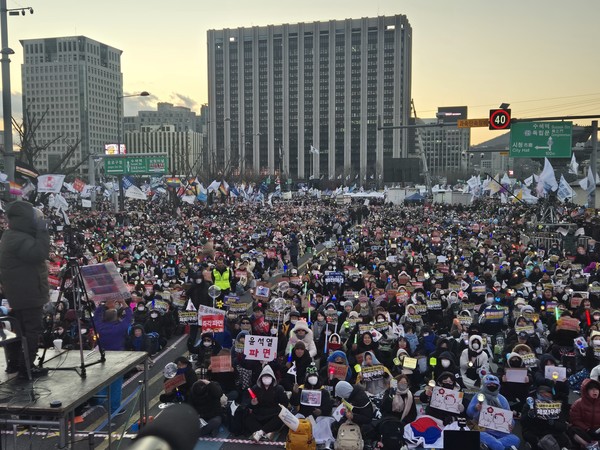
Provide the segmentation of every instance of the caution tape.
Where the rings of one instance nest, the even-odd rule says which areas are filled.
[[[248,444],[253,444],[268,445],[285,447],[286,442],[272,441],[266,441],[264,440],[258,441],[247,439],[241,439],[219,438],[215,438],[201,437],[198,441],[221,442],[225,443]]]

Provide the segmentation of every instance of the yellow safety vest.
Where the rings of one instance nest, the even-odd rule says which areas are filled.
[[[223,291],[227,289],[231,289],[230,279],[230,272],[228,268],[222,275],[217,269],[213,269],[213,275],[215,282],[213,283]]]

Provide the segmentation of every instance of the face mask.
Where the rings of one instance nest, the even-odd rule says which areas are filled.
[[[486,387],[488,388],[487,389],[491,392],[496,392],[498,390],[498,386],[496,385],[491,385]]]
[[[293,326],[294,325],[297,323],[297,320],[290,320],[290,322]]]
[[[203,341],[203,345],[206,347],[209,347],[213,344],[209,341]]]
[[[378,324],[379,323],[382,323],[386,321],[384,320],[386,319],[381,318],[377,319]]]
[[[270,331],[272,335],[276,335],[277,333],[277,328],[271,328],[271,330]]]
[[[486,298],[485,303],[488,304],[488,305],[493,303],[493,298]]]
[[[594,347],[599,346],[600,346],[600,339],[594,339],[592,342]]]
[[[196,284],[201,284],[203,280],[201,278],[197,278],[195,281]]]
[[[473,342],[472,344],[472,348],[473,350],[477,350],[481,347],[480,346],[478,342]]]
[[[272,383],[272,378],[269,376],[265,377],[264,376],[261,380],[264,386],[270,386]]]
[[[450,365],[450,361],[448,360],[443,360],[442,359],[441,364],[443,368],[448,368]]]
[[[402,393],[402,392],[406,392],[408,388],[408,384],[406,383],[399,383],[397,387],[398,391]]]
[[[452,389],[454,388],[454,384],[452,383],[442,383],[442,387],[448,389]]]
[[[145,307],[143,306],[141,306],[137,308],[139,312],[140,311],[144,311]]]
[[[316,385],[318,381],[318,377],[316,376],[311,376],[307,378],[308,383],[312,385]]]
[[[151,318],[156,318],[159,316],[156,314],[151,314]]]

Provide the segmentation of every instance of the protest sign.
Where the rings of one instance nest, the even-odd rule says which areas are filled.
[[[226,312],[220,309],[206,306],[202,305],[199,305],[198,310],[198,316],[199,318],[205,315],[224,315],[225,313]]]
[[[179,374],[172,378],[168,379],[164,382],[164,387],[165,393],[169,393],[173,392],[176,388],[186,383],[185,377],[184,374]]]
[[[211,373],[216,373],[233,372],[233,369],[231,359],[231,354],[224,354],[226,355],[211,356],[210,369]]]
[[[494,322],[501,321],[504,319],[505,311],[502,309],[485,309],[484,312],[485,320],[488,321]]]
[[[553,419],[555,420],[559,418],[561,411],[562,404],[559,402],[544,402],[536,400],[534,406],[535,414],[537,418],[546,420]]]
[[[284,424],[289,427],[290,430],[295,431],[299,428],[299,419],[292,413],[286,408],[280,404],[281,410],[279,414],[279,417]]]
[[[521,360],[522,358],[523,364],[527,367],[536,367],[538,363],[536,356],[534,353],[526,353],[521,355]]]
[[[320,407],[321,403],[322,391],[320,390],[313,390],[303,389],[301,392],[300,404],[302,405],[316,407]]]
[[[203,315],[201,318],[202,333],[206,333],[210,332],[215,333],[224,332],[224,322],[225,316],[221,314],[219,315]]]
[[[378,365],[368,366],[363,366],[360,374],[363,381],[372,381],[377,380],[383,378],[385,373],[385,369],[383,365],[379,364]]]
[[[244,353],[248,360],[271,361],[275,359],[277,351],[278,339],[277,337],[269,337],[250,335],[245,337],[244,348]]]
[[[463,392],[444,388],[437,386],[435,386],[432,391],[432,395],[430,401],[430,406],[448,412],[459,414],[463,411],[459,410],[462,403]]]
[[[97,304],[112,300],[126,300],[132,296],[113,262],[82,266],[81,273],[88,296]]]
[[[427,310],[433,311],[437,311],[442,309],[442,305],[441,300],[427,300],[426,303]]]
[[[478,423],[480,427],[510,434],[513,417],[513,411],[490,406],[484,404],[481,409]]]
[[[406,320],[407,322],[416,323],[422,321],[421,315],[416,314],[406,315]]]
[[[346,380],[347,375],[349,367],[347,365],[343,364],[331,363],[331,361],[328,365],[328,371],[330,379],[336,379],[344,381]]]
[[[472,324],[473,320],[474,319],[470,316],[465,316],[461,315],[457,317],[459,322],[462,326],[469,326]]]
[[[552,366],[546,366],[544,372],[545,379],[557,381],[562,382],[566,381],[566,367]]]
[[[515,326],[515,332],[517,335],[521,332],[525,332],[530,335],[533,335],[534,333],[534,329],[533,325],[526,325],[524,326]]]
[[[521,383],[526,383],[527,375],[527,368],[507,368],[505,374],[506,378],[506,382]]]
[[[254,296],[259,299],[266,300],[268,300],[270,296],[270,288],[266,286],[262,285],[257,285],[255,289],[255,291]]]
[[[329,271],[325,271],[324,274],[324,282],[327,283],[332,283],[343,284],[345,279],[344,274],[343,272]]]
[[[579,329],[580,323],[579,319],[567,317],[561,317],[557,322],[556,330],[566,330],[579,332]]]
[[[197,311],[181,311],[178,313],[180,325],[181,324],[193,324],[197,325],[198,323],[198,316]]]
[[[410,369],[412,370],[416,369],[418,362],[417,358],[408,357],[404,357],[402,361],[403,368]]]

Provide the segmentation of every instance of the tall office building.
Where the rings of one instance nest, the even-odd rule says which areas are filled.
[[[22,65],[23,111],[27,111],[32,120],[38,120],[43,116],[35,135],[38,145],[53,142],[48,148],[37,156],[35,163],[37,169],[43,172],[53,170],[72,146],[77,146],[66,166],[73,167],[84,161],[77,171],[80,175],[86,172],[88,154],[103,154],[105,144],[117,142],[122,118],[122,77],[120,60],[122,51],[83,36],[21,40],[25,59]]]
[[[417,119],[417,125],[428,125],[443,124],[439,127],[434,126],[419,128],[415,131],[418,145],[422,146],[427,162],[429,173],[435,178],[445,177],[447,173],[465,171],[469,162],[467,156],[470,145],[470,128],[458,128],[458,120],[467,119],[468,111],[467,105],[456,107],[439,107],[435,119]]]
[[[152,127],[170,125],[174,127],[174,131],[180,132],[189,131],[200,131],[198,121],[198,116],[189,108],[181,106],[174,106],[172,103],[158,102],[156,111],[139,111],[137,116],[128,116],[124,118],[124,131],[140,131],[143,127],[148,126]]]
[[[208,127],[210,164],[234,172],[261,174],[283,173],[297,179],[308,179],[312,176],[350,179],[378,177],[383,173],[384,161],[389,158],[408,157],[408,134],[405,129],[377,131],[377,119],[380,115],[386,124],[407,124],[410,117],[412,29],[405,15],[392,16],[208,31],[209,102]],[[319,155],[311,151],[311,146],[319,150]]]

